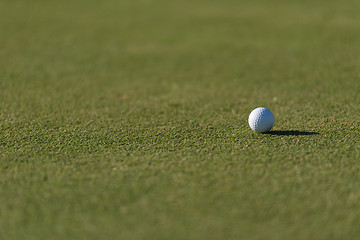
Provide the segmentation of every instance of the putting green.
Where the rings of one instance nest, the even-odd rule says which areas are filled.
[[[163,0],[47,1],[1,0],[0,5],[0,239],[9,239],[271,239],[358,239],[360,235],[360,140],[359,136],[360,88],[360,28],[359,1],[315,1],[231,1],[198,0],[168,1]],[[275,126],[270,134],[255,134],[246,123],[251,110],[261,106],[269,108],[275,114]]]

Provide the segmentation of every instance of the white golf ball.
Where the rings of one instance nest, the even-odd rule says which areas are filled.
[[[268,109],[263,107],[261,107],[254,109],[250,114],[248,120],[250,127],[253,131],[260,133],[267,132],[271,130],[274,124],[275,120],[273,113]]]

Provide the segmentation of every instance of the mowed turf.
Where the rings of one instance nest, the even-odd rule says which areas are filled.
[[[359,1],[247,1],[184,0],[180,1],[151,0],[61,1],[20,1],[0,0],[0,239],[249,239],[360,239],[360,233],[360,30]],[[272,134],[255,134],[246,123],[249,113],[258,106],[266,106],[274,113],[276,121]]]

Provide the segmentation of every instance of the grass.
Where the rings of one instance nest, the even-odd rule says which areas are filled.
[[[316,1],[190,1],[82,1],[17,1],[1,0],[0,8],[0,239],[282,239],[358,239],[360,235],[360,140],[359,136],[360,88],[359,60],[360,46],[358,2]],[[277,121],[271,134],[255,134],[247,125],[248,114],[258,106],[268,107],[274,114]]]

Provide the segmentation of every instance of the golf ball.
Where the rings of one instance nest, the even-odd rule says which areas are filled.
[[[254,109],[250,114],[248,120],[250,127],[253,131],[260,133],[267,132],[271,130],[274,124],[275,120],[273,113],[268,109],[263,107],[261,107]]]

